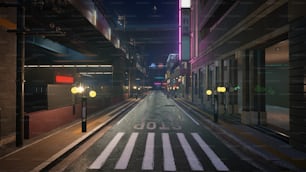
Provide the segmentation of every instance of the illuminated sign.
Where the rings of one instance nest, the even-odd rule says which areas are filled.
[[[156,86],[159,86],[163,84],[160,82],[154,82],[155,87]]]
[[[178,30],[179,30],[178,34],[179,39],[178,43],[179,51],[179,59],[180,61],[183,60],[187,61],[190,60],[190,35],[189,37],[190,31],[190,7],[191,3],[190,0],[179,0],[179,26]]]
[[[190,60],[190,9],[186,8],[184,8],[181,13],[182,17],[182,21],[181,30],[182,28],[181,35],[181,59],[186,61]]]
[[[69,84],[73,84],[74,82],[74,78],[70,76],[56,75],[55,78],[55,82],[58,83]]]
[[[180,6],[181,4],[181,8],[190,8],[191,4],[191,0],[181,0],[180,4],[181,2]]]
[[[166,79],[162,76],[158,76],[154,77],[154,79],[161,80]]]

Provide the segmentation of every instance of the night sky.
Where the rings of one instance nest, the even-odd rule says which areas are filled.
[[[108,16],[113,22],[118,32],[123,32],[123,20],[120,25],[118,21],[118,16],[124,16],[126,20],[125,21],[125,28],[124,32],[127,37],[127,40],[135,41],[135,47],[137,51],[141,56],[145,57],[145,61],[148,66],[152,63],[164,63],[169,53],[177,53],[178,51],[178,0],[108,0],[103,0],[102,3],[106,12]]]

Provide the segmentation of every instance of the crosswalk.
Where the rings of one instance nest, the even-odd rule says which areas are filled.
[[[197,155],[192,148],[189,142],[194,141],[198,144],[202,151],[201,153],[205,155],[209,159],[216,170],[221,171],[229,171],[229,169],[222,161],[218,156],[201,137],[198,133],[194,132],[189,134],[181,133],[173,133],[177,138],[186,158],[191,170],[194,171],[205,171],[205,164],[202,164]],[[173,151],[173,145],[171,145],[170,133],[160,133],[148,132],[146,138],[145,147],[142,162],[141,170],[154,170],[155,163],[154,162],[154,152],[156,141],[156,137],[161,137],[162,150],[163,154],[163,165],[164,171],[177,171],[177,165],[175,161],[175,157]],[[129,135],[129,137],[121,154],[114,167],[115,170],[123,170],[127,169],[134,149],[135,149],[136,142],[139,137],[139,132],[134,132],[130,134],[127,134],[123,132],[118,132],[107,145],[105,148],[88,168],[91,169],[101,169],[106,162],[109,157],[120,141],[121,142],[125,142],[125,139],[122,139],[124,135]],[[188,134],[189,140],[186,138]]]

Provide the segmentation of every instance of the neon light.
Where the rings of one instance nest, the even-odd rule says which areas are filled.
[[[74,83],[74,78],[70,76],[56,75],[55,79],[56,83],[59,83],[72,84]]]
[[[154,79],[162,80],[165,79],[163,76],[158,76],[154,77]]]
[[[155,87],[156,86],[159,86],[163,83],[159,82],[154,82]]]
[[[70,68],[74,67],[81,68],[94,68],[98,67],[105,68],[109,68],[113,66],[111,65],[26,65],[23,67],[30,68]]]
[[[178,34],[179,40],[178,44],[179,48],[179,59],[181,62],[182,57],[181,59],[182,51],[181,47],[182,41],[182,26],[181,28],[182,21],[180,20],[182,20],[181,16],[182,18],[181,4],[182,0],[179,0],[179,15],[178,13],[179,17],[179,27],[178,25],[179,29],[178,27],[179,33],[178,32],[179,36]]]
[[[158,68],[163,68],[164,66],[164,64],[160,63],[162,64],[158,64]]]

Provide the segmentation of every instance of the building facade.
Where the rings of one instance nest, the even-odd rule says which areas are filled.
[[[306,150],[305,123],[306,106],[305,101],[305,52],[303,38],[305,41],[305,13],[301,8],[305,7],[305,3],[301,3],[294,0],[266,1],[238,1],[232,0],[228,1],[222,0],[191,0],[191,48],[190,52],[191,60],[192,91],[191,96],[194,103],[200,104],[209,110],[217,109],[218,114],[239,115],[243,124],[254,125],[272,126],[277,129],[288,134],[290,138],[290,143],[301,150]],[[217,87],[225,87],[227,92],[221,93],[217,92]],[[206,90],[211,90],[215,96],[206,95]]]

